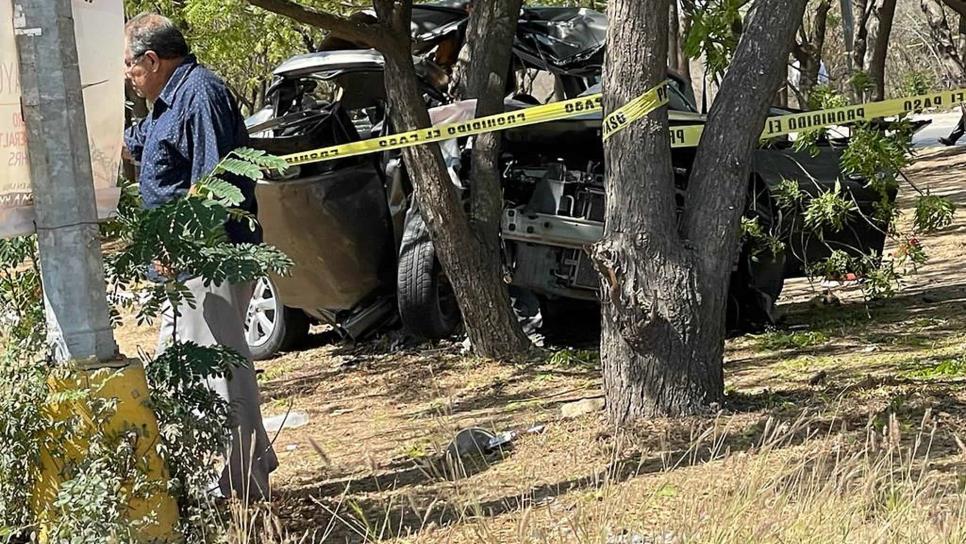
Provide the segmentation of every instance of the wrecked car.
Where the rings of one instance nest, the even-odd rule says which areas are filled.
[[[412,198],[412,188],[397,151],[337,159],[290,168],[282,177],[260,181],[257,193],[265,239],[289,255],[296,262],[290,277],[265,278],[258,283],[246,324],[249,344],[256,358],[265,358],[300,341],[312,321],[327,323],[349,337],[360,338],[397,318],[418,337],[439,338],[451,335],[459,325],[459,311]],[[585,249],[602,237],[605,202],[600,113],[502,132],[504,209],[501,229],[504,262],[511,288],[545,304],[558,299],[597,301],[600,282]],[[854,199],[864,216],[837,234],[820,240],[796,235],[781,255],[762,254],[744,246],[733,270],[728,319],[732,328],[773,322],[775,303],[787,278],[803,275],[806,263],[826,257],[833,248],[865,252],[882,250],[886,234],[869,218],[879,197],[860,180],[841,175],[841,142],[821,141],[821,154],[794,151],[790,142],[772,142],[755,152],[746,213],[766,229],[801,223],[780,213],[770,191],[784,180],[796,181],[804,192],[813,194],[838,182]],[[296,56],[276,68],[265,108],[248,120],[252,146],[281,155],[361,140],[384,134],[387,128],[382,56],[372,50],[338,50]],[[593,10],[573,8],[524,8],[513,48],[518,90],[506,102],[507,111],[599,91],[607,17]],[[428,47],[461,34],[465,12],[453,7],[414,5],[414,19],[434,21],[413,26],[437,32],[422,43]],[[669,73],[669,117],[672,127],[705,123],[687,81]],[[673,149],[672,158],[681,204],[696,149]],[[456,182],[466,186],[469,160],[462,141],[445,144]],[[428,76],[425,91],[430,106],[446,102]],[[543,98],[527,75],[543,74],[546,81]]]

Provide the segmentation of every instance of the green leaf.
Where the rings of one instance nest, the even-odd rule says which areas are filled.
[[[914,230],[918,232],[932,232],[940,230],[948,226],[952,223],[956,208],[952,201],[947,198],[929,194],[928,192],[919,197],[916,203],[914,226]]]
[[[821,234],[826,228],[832,232],[839,232],[843,230],[846,223],[858,209],[853,199],[842,194],[841,184],[837,181],[833,190],[827,190],[812,198],[806,206],[804,214],[804,224],[806,229]]]
[[[264,175],[262,169],[258,164],[230,156],[221,161],[212,174],[219,175],[228,173],[255,180],[261,180]]]
[[[217,202],[228,207],[241,205],[244,201],[244,196],[240,188],[233,184],[216,177],[207,177],[195,183],[193,187],[194,194],[200,197]]]
[[[288,163],[283,159],[279,157],[271,155],[264,151],[250,148],[239,148],[232,153],[241,159],[257,165],[264,169],[268,170],[283,171],[288,168]]]

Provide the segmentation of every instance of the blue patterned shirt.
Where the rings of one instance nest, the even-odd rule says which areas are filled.
[[[234,149],[247,145],[248,137],[243,118],[236,101],[220,78],[198,63],[194,55],[189,55],[180,66],[176,68],[147,117],[138,124],[125,130],[125,143],[132,156],[141,163],[139,182],[140,193],[145,207],[151,209],[186,195],[192,184],[212,171],[219,161]],[[261,243],[261,228],[253,231],[248,223],[230,222],[225,226],[229,239],[236,243]],[[225,175],[226,180],[240,187],[246,200],[239,208],[257,214],[254,181],[243,178]]]

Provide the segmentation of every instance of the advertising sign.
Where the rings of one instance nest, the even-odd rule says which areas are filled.
[[[102,220],[115,212],[119,195],[117,181],[124,120],[123,37],[124,18],[122,0],[72,0],[73,13],[90,148],[98,215]],[[29,162],[25,127],[22,116],[20,98],[19,65],[14,33],[14,0],[0,0],[0,239],[34,232]],[[76,182],[65,178],[64,183]]]

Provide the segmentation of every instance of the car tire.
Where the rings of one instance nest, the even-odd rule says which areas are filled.
[[[253,293],[246,316],[245,325],[246,342],[254,360],[264,360],[295,347],[307,337],[310,325],[310,319],[302,310],[286,307],[282,305],[273,282],[266,276],[256,281]]]
[[[460,323],[461,317],[455,297],[438,260],[426,226],[418,211],[412,208],[408,211],[401,245],[397,274],[397,293],[398,307],[401,320],[406,329],[415,335],[427,339],[441,339],[453,335]]]
[[[736,333],[749,333],[758,332],[769,326],[775,325],[778,319],[777,302],[784,286],[786,262],[785,252],[775,255],[767,251],[754,255],[751,246],[747,244],[741,248],[736,269],[731,275],[727,315],[727,329]],[[758,218],[760,224],[767,228],[782,219],[777,215],[774,201],[767,186],[756,178],[749,188],[748,207],[745,212],[746,216]]]
[[[727,316],[727,328],[734,334],[755,333],[777,324],[779,318],[777,303],[784,286],[784,277],[785,259],[784,254],[776,256],[766,255],[759,255],[756,260],[751,258],[747,251],[743,249],[739,262],[739,269],[732,274],[730,283]]]

